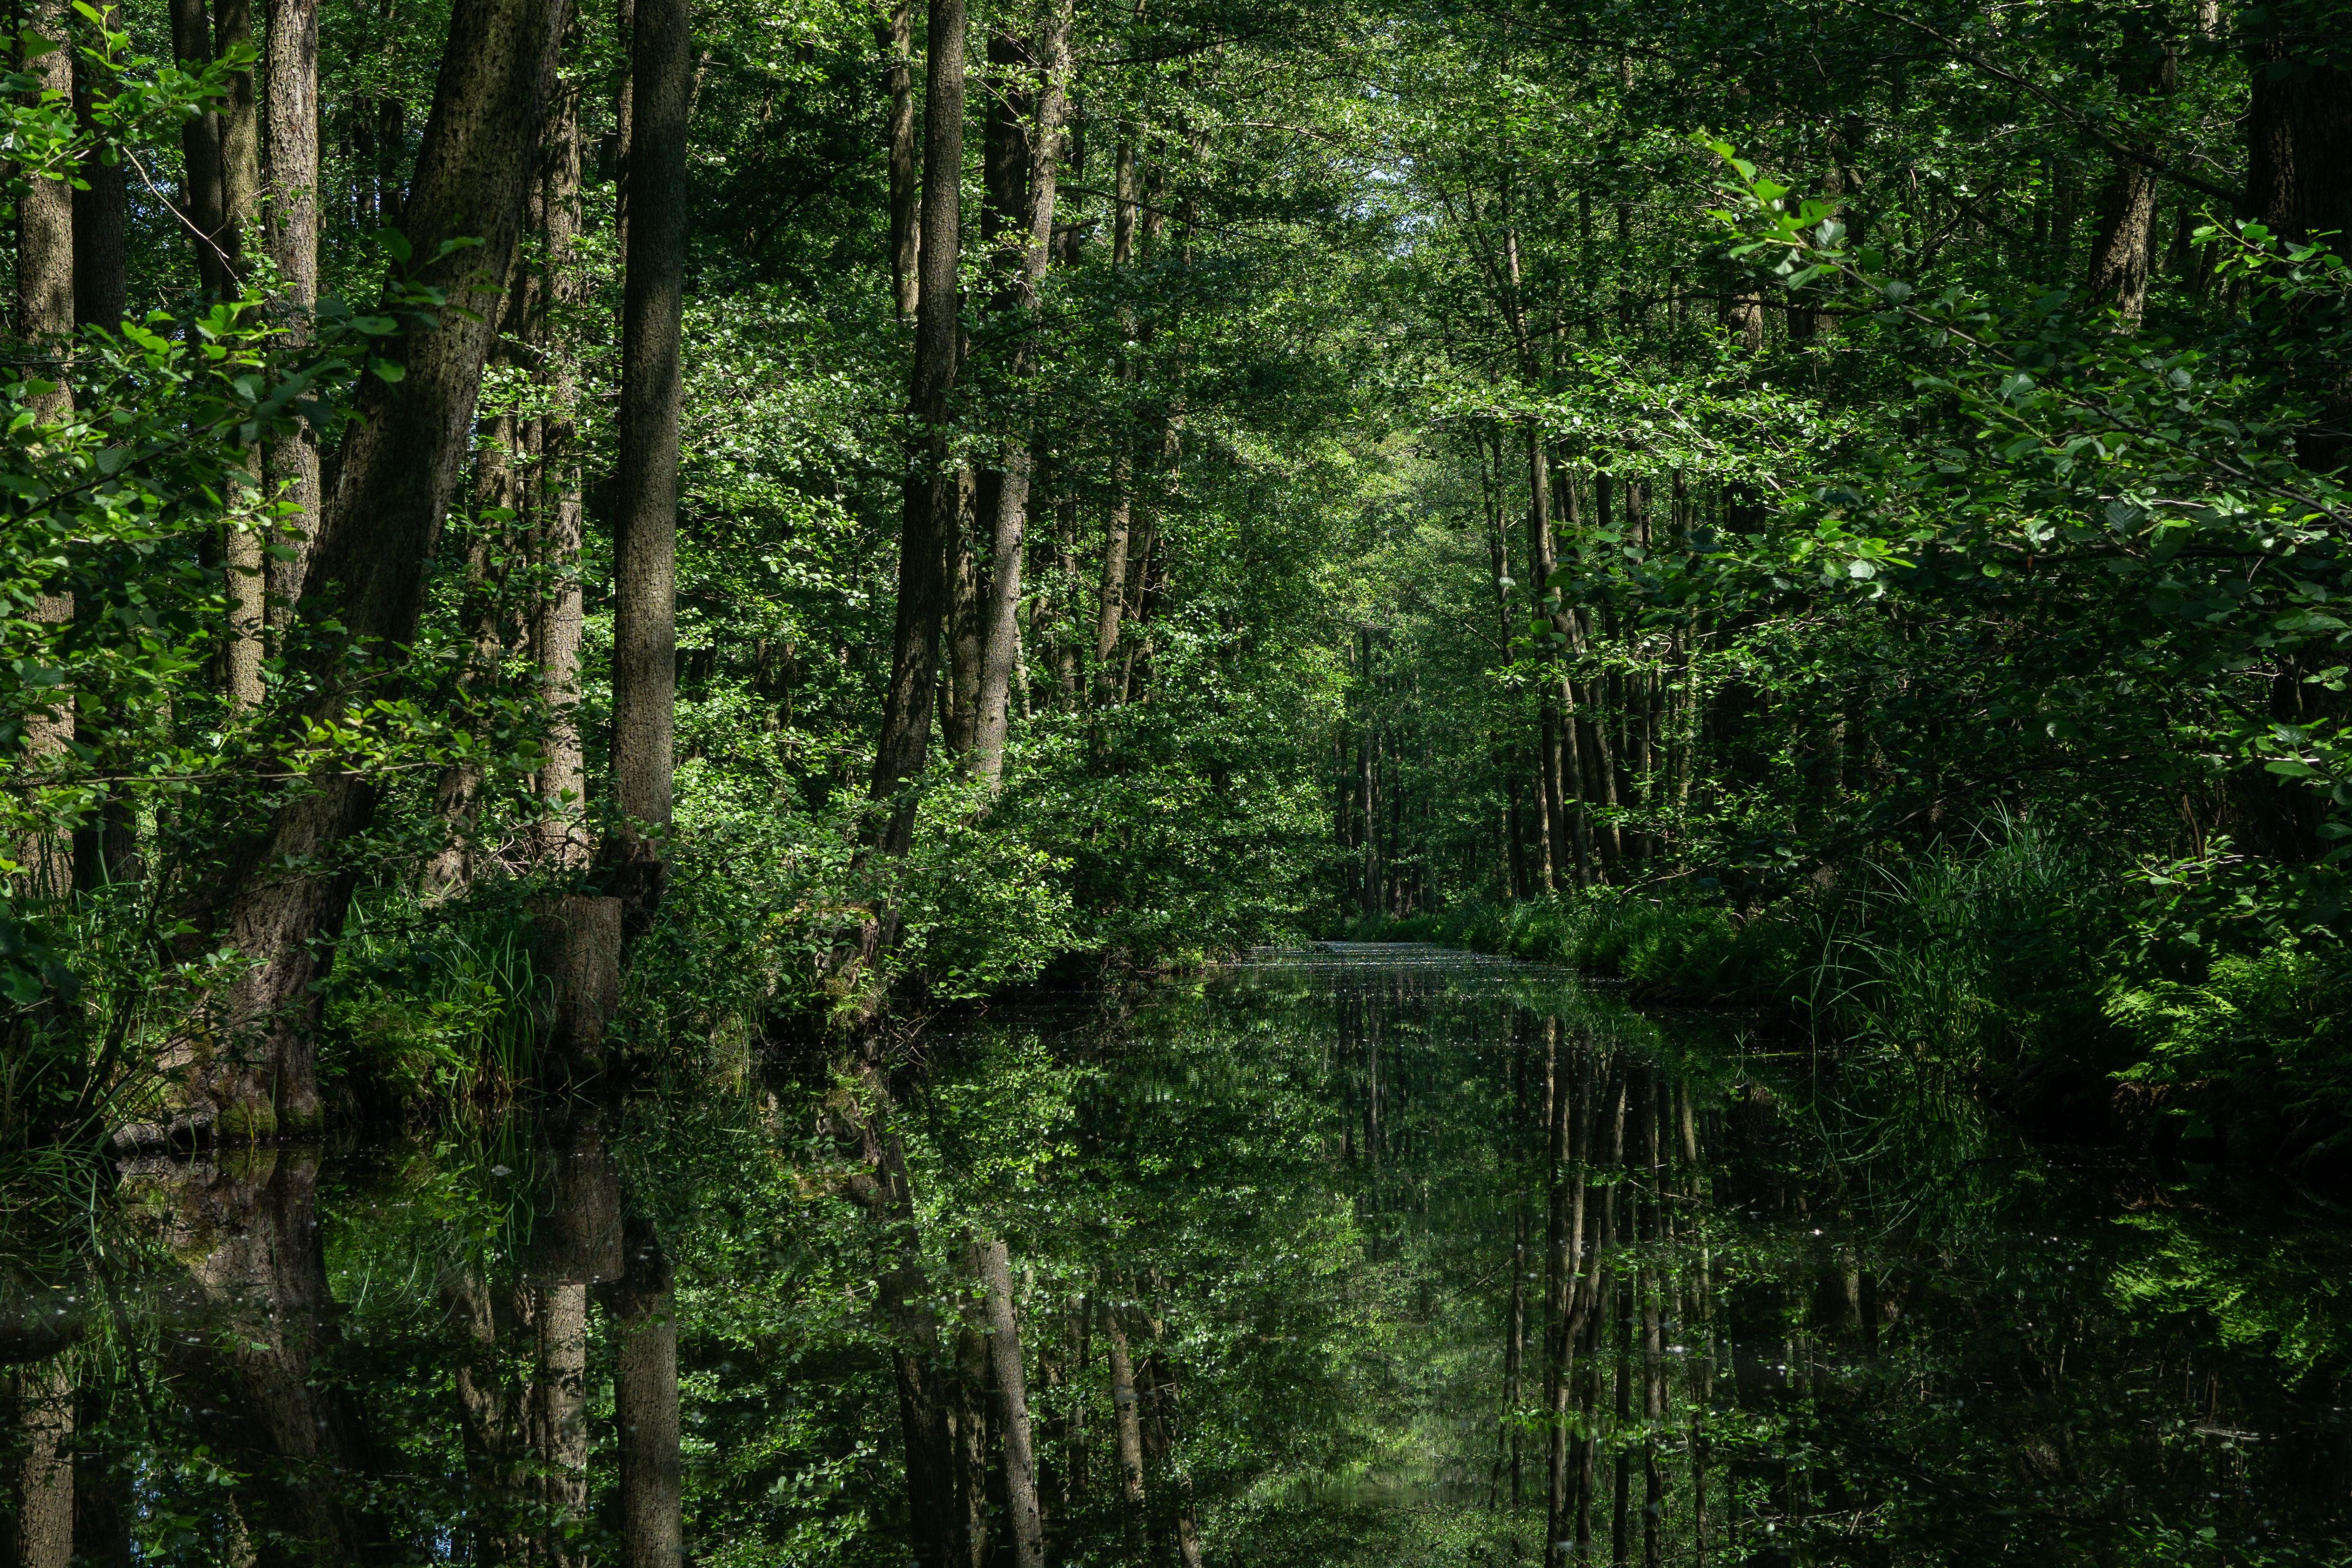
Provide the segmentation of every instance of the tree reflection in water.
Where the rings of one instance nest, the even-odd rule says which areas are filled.
[[[111,1195],[66,1226],[54,1209],[13,1221],[0,1354],[8,1363],[10,1549],[16,1562],[1008,1564],[2332,1563],[2347,1556],[2346,1351],[2333,1310],[2347,1248],[2326,1206],[2217,1171],[2156,1171],[2018,1141],[1963,1093],[1895,1061],[1827,1063],[1712,1019],[1648,1017],[1557,973],[1414,948],[1277,956],[1141,998],[1042,1001],[842,1064],[785,1052],[762,1083],[503,1119],[372,1148],[257,1149],[123,1165]]]

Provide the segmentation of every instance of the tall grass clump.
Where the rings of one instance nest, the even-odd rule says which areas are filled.
[[[529,913],[518,900],[501,899],[452,909],[431,907],[404,890],[356,901],[337,958],[333,986],[325,1011],[320,1065],[321,1090],[344,1120],[404,1120],[427,1113],[446,1114],[515,1099],[538,1080],[541,1019],[546,1011],[547,986],[533,962]]]

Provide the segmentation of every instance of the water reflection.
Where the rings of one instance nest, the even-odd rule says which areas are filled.
[[[289,1148],[126,1165],[95,1214],[14,1224],[0,1291],[0,1359],[8,1366],[10,1552],[24,1564],[358,1563],[994,1564],[2343,1563],[2352,1484],[2339,1304],[2345,1231],[2318,1201],[2023,1145],[1959,1092],[1895,1062],[1829,1068],[1714,1019],[1650,1018],[1553,973],[1423,948],[1275,956],[1121,1013],[1089,997],[1021,1009],[847,1064],[796,1058],[768,1082],[332,1155]]]

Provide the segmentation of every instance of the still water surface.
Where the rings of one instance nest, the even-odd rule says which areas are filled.
[[[1726,1019],[1646,1014],[1560,972],[1412,946],[1273,954],[1124,1006],[1093,995],[1045,998],[924,1035],[881,1114],[814,1057],[609,1108],[509,1116],[419,1139],[130,1165],[83,1222],[18,1218],[7,1238],[15,1553],[21,1563],[523,1562],[805,1564],[1015,1563],[1005,1408],[987,1333],[986,1244],[1005,1244],[1047,1561],[1070,1564],[1848,1564],[2352,1563],[2346,1218],[2331,1203],[2222,1168],[2155,1168],[2105,1151],[2035,1147],[1958,1091],[1897,1063],[1832,1065]],[[908,1388],[940,1401],[908,1502]]]

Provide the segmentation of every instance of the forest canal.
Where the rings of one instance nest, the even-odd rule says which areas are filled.
[[[8,1241],[18,1562],[499,1562],[753,1564],[1015,1563],[1003,1400],[988,1371],[988,1239],[1009,1262],[1046,1560],[1056,1563],[1373,1564],[1589,1563],[2334,1563],[2352,1560],[2343,1212],[2225,1168],[2153,1169],[2100,1151],[2034,1147],[1962,1093],[1891,1062],[1837,1070],[1724,1019],[1648,1015],[1558,970],[1386,945],[1264,956],[1117,1009],[1093,995],[1037,1000],[926,1036],[890,1114],[911,1194],[911,1223],[879,1221],[843,1118],[851,1095],[814,1063],[565,1116],[510,1116],[409,1141],[133,1163],[78,1225],[17,1220]],[[910,1531],[900,1405],[905,1322],[877,1309],[891,1281],[924,1281],[945,1441],[924,1484],[957,1505]]]

